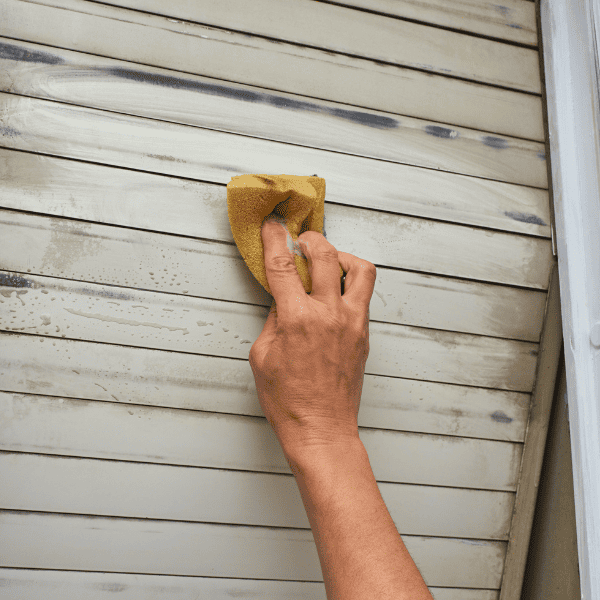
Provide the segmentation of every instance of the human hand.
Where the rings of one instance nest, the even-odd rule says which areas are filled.
[[[308,231],[298,236],[298,245],[307,258],[312,284],[311,295],[306,294],[296,268],[286,228],[276,221],[266,221],[262,228],[266,273],[274,301],[263,329],[250,351],[249,359],[255,379],[259,400],[265,415],[275,432],[290,464],[296,461],[304,451],[342,445],[358,440],[357,419],[362,390],[365,365],[369,351],[369,306],[376,278],[376,270],[373,264],[347,253],[338,251],[318,232]],[[346,273],[345,292],[341,295],[339,264]]]

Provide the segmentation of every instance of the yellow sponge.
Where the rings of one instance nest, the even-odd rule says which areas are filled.
[[[308,264],[297,243],[298,236],[309,229],[323,234],[325,186],[325,180],[316,176],[268,175],[240,175],[232,178],[227,187],[227,199],[229,220],[236,245],[252,273],[270,295],[271,292],[266,275],[261,229],[265,217],[272,214],[286,227],[289,233],[288,240],[288,247],[293,254],[296,266],[306,292],[311,293],[312,284],[308,271]],[[340,277],[344,274],[340,265]]]

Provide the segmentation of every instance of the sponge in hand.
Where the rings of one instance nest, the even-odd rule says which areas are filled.
[[[308,269],[308,263],[297,241],[298,236],[306,231],[311,230],[323,233],[325,186],[325,179],[315,176],[269,175],[240,175],[232,178],[227,187],[228,216],[235,242],[243,258],[254,276],[268,293],[272,294],[267,280],[264,259],[264,252],[261,234],[261,227],[266,217],[270,216],[284,225],[288,232],[288,248],[293,255],[296,267],[306,292],[311,293],[312,284]],[[344,274],[340,265],[340,277]]]

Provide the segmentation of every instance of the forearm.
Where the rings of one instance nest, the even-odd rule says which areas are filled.
[[[334,449],[303,451],[289,459],[307,512],[317,547],[329,600],[433,600],[415,564],[407,550],[382,499],[364,447],[358,438],[353,442]]]

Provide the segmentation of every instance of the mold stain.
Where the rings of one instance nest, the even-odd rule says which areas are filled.
[[[119,67],[102,69],[109,75],[125,79],[178,89],[188,90],[235,100],[266,104],[282,109],[323,113],[369,127],[380,129],[392,129],[398,127],[399,121],[393,118],[361,111],[350,110],[323,106],[307,101],[302,101],[277,95],[257,92],[182,78],[151,73]]]
[[[548,226],[541,218],[536,215],[526,213],[522,213],[514,211],[505,211],[504,214],[510,218],[516,221],[544,226]]]
[[[385,308],[387,306],[387,302],[386,302],[382,293],[375,290],[375,294],[380,298],[384,305]]]
[[[115,583],[101,583],[96,586],[100,591],[111,592],[116,593],[125,591],[129,587],[125,584]]]
[[[505,139],[492,136],[485,136],[481,139],[485,145],[492,148],[500,150],[508,148],[508,143]]]
[[[5,43],[0,43],[0,58],[10,60],[25,62],[47,64],[61,64],[65,62],[61,57],[45,52],[30,50],[11,44]]]
[[[494,421],[502,423],[510,423],[514,420],[503,412],[499,410],[498,410],[491,414],[491,417]]]
[[[537,157],[541,160],[545,161],[546,159],[546,154],[542,152],[538,153],[537,152]]]
[[[427,125],[424,129],[427,134],[442,139],[455,139],[459,137],[459,133],[456,131],[451,129],[433,125]]]
[[[13,138],[19,136],[20,136],[20,134],[17,130],[12,127],[8,126],[0,126],[0,133],[1,135],[6,137]]]
[[[15,274],[8,273],[4,272],[0,272],[0,286],[3,286],[17,288],[35,288],[36,286],[33,281]]]

